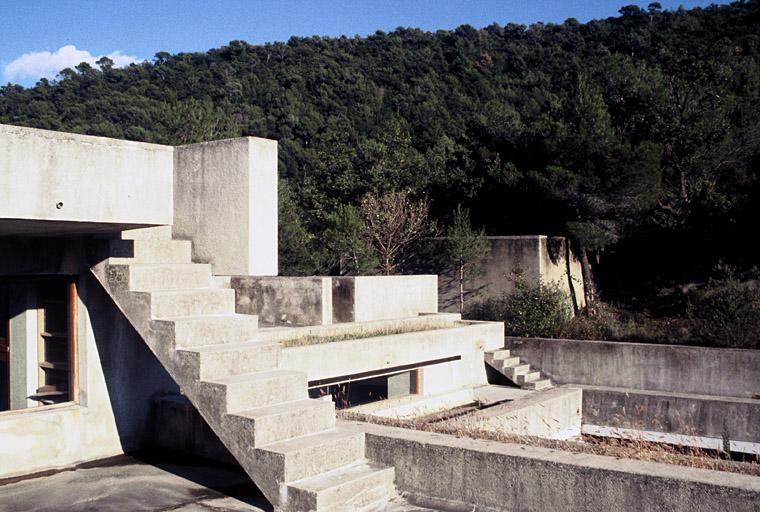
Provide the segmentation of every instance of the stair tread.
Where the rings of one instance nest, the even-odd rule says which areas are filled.
[[[196,353],[219,353],[247,349],[253,349],[278,345],[278,342],[257,340],[250,340],[241,342],[207,345],[202,345],[190,347],[186,347],[178,348],[177,351],[191,352]]]
[[[292,438],[261,446],[260,449],[267,451],[281,453],[287,453],[299,451],[308,448],[340,442],[349,439],[363,436],[362,432],[352,430],[337,428],[332,429]]]
[[[368,478],[374,475],[394,471],[393,467],[387,466],[365,460],[361,461],[337,468],[320,474],[295,481],[289,483],[289,486],[304,490],[317,493],[339,487],[350,483],[354,481]]]
[[[294,410],[317,409],[321,407],[326,407],[327,402],[322,400],[306,399],[282,402],[275,404],[253,408],[228,414],[235,416],[245,417],[253,419],[263,417],[290,413]]]
[[[170,296],[174,295],[197,294],[234,294],[234,290],[230,289],[218,288],[204,287],[202,288],[170,289],[163,289],[153,290],[146,292],[136,292],[139,293],[148,293],[152,295],[163,295]]]
[[[228,319],[237,317],[242,318],[259,318],[255,315],[248,315],[231,312],[229,313],[222,313],[202,315],[173,316],[163,317],[153,320],[168,321],[175,321],[179,320],[184,321],[188,321],[208,319],[221,319],[226,318]]]

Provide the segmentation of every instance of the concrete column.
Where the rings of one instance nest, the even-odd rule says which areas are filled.
[[[33,284],[17,284],[10,285],[9,304],[11,313],[9,334],[10,338],[10,376],[11,398],[10,405],[11,411],[39,405],[36,401],[28,400],[26,397],[35,393],[38,386],[38,360],[37,311],[34,306],[35,300]]]
[[[174,154],[174,213],[173,236],[178,239],[193,240],[193,261],[212,263],[215,275],[250,275],[269,276],[278,274],[277,155],[277,141],[252,137],[247,137],[176,147]]]

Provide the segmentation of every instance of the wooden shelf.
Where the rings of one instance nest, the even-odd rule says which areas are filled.
[[[45,369],[63,371],[69,371],[69,366],[68,362],[60,362],[44,361],[39,363],[39,367]]]
[[[41,332],[40,336],[48,340],[68,340],[68,334],[64,332]]]

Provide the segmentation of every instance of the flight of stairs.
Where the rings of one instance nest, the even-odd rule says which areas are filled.
[[[519,357],[512,356],[509,350],[505,349],[499,349],[485,352],[485,362],[492,368],[523,389],[536,390],[548,389],[554,387],[550,379],[544,378],[541,372],[531,368],[531,366],[521,361]]]
[[[384,503],[395,495],[394,468],[376,464],[365,459],[364,433],[337,428],[334,404],[329,401],[308,399],[306,374],[277,369],[281,349],[279,344],[258,335],[258,320],[256,316],[235,314],[235,290],[212,287],[211,265],[191,263],[191,242],[172,240],[170,226],[122,232],[121,239],[102,241],[109,257],[92,266],[93,273],[199,412],[275,508],[284,511],[354,511]]]

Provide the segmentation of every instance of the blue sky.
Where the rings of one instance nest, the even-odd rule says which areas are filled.
[[[106,54],[121,66],[135,60],[150,60],[158,51],[179,52],[204,51],[237,39],[255,44],[274,41],[286,41],[291,36],[367,35],[379,30],[389,31],[399,26],[421,28],[426,30],[449,29],[464,24],[480,27],[496,22],[502,24],[510,23],[561,22],[570,17],[583,21],[616,15],[619,6],[634,3],[646,7],[650,1],[620,0],[289,0],[151,0],[0,0],[0,83],[13,82],[31,86],[42,76],[53,77],[58,70],[85,60],[93,61]],[[665,9],[674,9],[681,5],[687,8],[725,2],[694,0],[671,1],[659,0]]]

